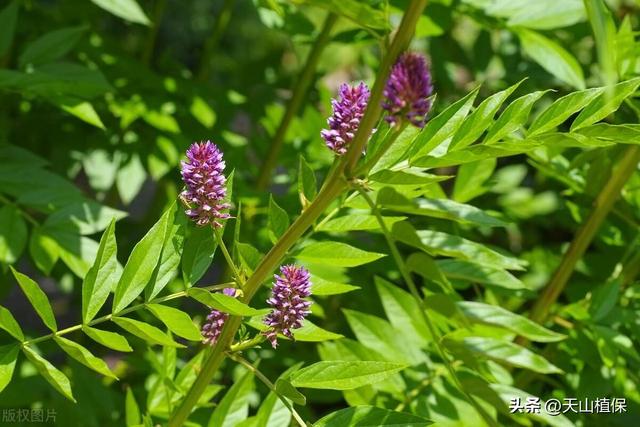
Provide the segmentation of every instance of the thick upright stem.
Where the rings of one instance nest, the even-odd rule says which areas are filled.
[[[293,88],[291,97],[287,105],[283,116],[271,142],[266,158],[261,167],[257,182],[257,186],[259,190],[263,190],[268,187],[271,180],[271,176],[276,163],[283,146],[286,134],[293,119],[299,110],[313,78],[320,55],[326,46],[330,38],[330,33],[337,19],[337,15],[329,13],[325,20],[321,31],[315,41],[308,55],[302,70]]]
[[[272,273],[282,261],[288,251],[314,222],[326,209],[348,186],[344,174],[348,156],[352,155],[356,160],[362,152],[362,145],[358,146],[352,145],[346,155],[335,170],[328,177],[321,190],[313,201],[294,222],[267,254],[263,258],[251,277],[245,283],[242,301],[248,303],[262,284]],[[225,352],[231,345],[234,337],[242,322],[242,318],[235,316],[230,316],[226,323],[216,344],[204,363],[202,369],[191,388],[168,422],[168,427],[175,427],[182,426],[197,403],[200,397],[212,379],[225,357]],[[403,18],[396,35],[413,34],[417,20],[426,2],[425,0],[412,0],[406,14],[412,13],[419,15],[411,19]],[[366,123],[361,123],[355,138],[359,135],[366,141],[379,117],[371,119]],[[382,96],[383,85],[375,85],[371,95],[379,100]],[[380,69],[375,80],[387,80],[389,70]],[[378,108],[370,102],[365,115],[372,109]],[[385,57],[382,62],[393,62]],[[409,24],[413,26],[408,29],[404,27]],[[422,7],[416,7],[417,3]],[[381,92],[376,95],[375,91]]]
[[[622,154],[619,163],[612,172],[611,176],[596,198],[591,211],[586,220],[578,230],[562,260],[551,279],[534,305],[530,313],[530,318],[537,322],[544,322],[548,315],[551,308],[564,289],[577,263],[581,259],[603,221],[612,208],[626,182],[636,170],[640,159],[640,146],[629,146]],[[525,342],[521,338],[519,342]]]

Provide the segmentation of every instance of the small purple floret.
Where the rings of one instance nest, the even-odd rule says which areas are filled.
[[[201,333],[203,337],[203,343],[211,345],[215,344],[229,315],[226,313],[221,312],[213,308],[207,317],[206,321],[202,327]],[[234,297],[236,296],[236,289],[232,288],[225,288],[222,292],[226,295]]]
[[[400,56],[393,67],[383,93],[385,100],[382,105],[389,114],[384,118],[393,125],[406,118],[414,126],[423,128],[427,120],[427,115],[431,107],[431,101],[429,97],[433,94],[433,89],[430,71],[426,60],[423,55],[411,52],[406,52]]]
[[[321,136],[325,140],[327,147],[339,155],[344,155],[347,151],[350,143],[353,139],[358,129],[362,117],[366,109],[370,94],[369,88],[362,82],[357,86],[352,87],[347,84],[341,84],[339,92],[339,99],[332,99],[333,114],[327,121],[329,128],[321,131]]]
[[[310,312],[309,308],[312,303],[305,299],[311,295],[311,289],[310,274],[305,268],[294,265],[285,265],[280,268],[281,275],[274,275],[275,280],[273,285],[271,298],[267,299],[267,303],[273,307],[272,312],[265,317],[264,322],[268,327],[264,334],[271,343],[274,349],[277,347],[277,336],[279,333],[293,340],[293,335],[290,329],[296,329],[301,327],[305,318]]]
[[[224,202],[226,195],[226,179],[223,173],[225,166],[222,153],[215,144],[207,141],[200,143],[193,143],[186,152],[188,160],[182,162],[181,174],[186,187],[180,197],[187,206],[186,215],[198,225],[203,226],[210,224],[214,227],[222,227],[219,221],[230,217],[228,213],[222,212],[231,206]]]

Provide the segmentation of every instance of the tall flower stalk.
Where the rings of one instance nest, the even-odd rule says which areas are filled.
[[[407,9],[378,71],[369,102],[359,128],[346,155],[342,157],[338,166],[327,178],[321,190],[314,200],[290,226],[261,261],[245,284],[243,290],[242,302],[249,303],[265,280],[281,262],[288,251],[336,198],[340,196],[348,187],[347,175],[351,172],[362,152],[364,146],[376,123],[380,119],[382,108],[380,103],[384,86],[392,66],[400,52],[406,48],[415,30],[416,24],[426,5],[427,0],[412,0]],[[232,343],[234,337],[242,322],[242,317],[230,316],[223,329],[216,344],[203,363],[202,369],[188,393],[169,419],[168,426],[173,427],[182,426],[197,403],[200,397],[210,383],[226,355],[225,351]]]

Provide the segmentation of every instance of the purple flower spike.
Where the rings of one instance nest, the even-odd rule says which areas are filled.
[[[211,345],[215,344],[229,315],[220,311],[213,309],[207,317],[205,324],[202,327],[201,333],[203,337],[203,343]],[[234,297],[236,296],[236,289],[232,288],[225,288],[222,292],[226,295]]]
[[[223,173],[225,166],[222,153],[215,144],[208,141],[200,143],[193,143],[186,152],[188,160],[182,162],[181,174],[186,187],[180,197],[187,206],[186,215],[192,219],[199,226],[210,224],[214,227],[221,227],[219,220],[230,218],[229,214],[222,212],[231,206],[223,201],[226,196],[226,179]]]
[[[304,319],[310,312],[309,308],[312,303],[304,298],[310,297],[311,292],[310,289],[311,285],[309,272],[305,268],[294,265],[285,265],[280,268],[281,275],[274,275],[275,281],[272,290],[272,296],[266,302],[273,307],[273,311],[264,318],[264,323],[269,327],[264,333],[267,338],[271,343],[273,348],[277,348],[277,335],[280,333],[293,340],[291,329],[296,329],[301,327]]]
[[[432,95],[433,89],[430,71],[424,56],[416,53],[408,52],[400,56],[393,67],[383,93],[386,99],[381,106],[389,113],[385,120],[394,125],[405,118],[415,126],[423,128],[427,120],[427,115],[431,107],[431,102],[428,98]]]
[[[354,137],[366,108],[370,94],[369,88],[362,82],[357,86],[351,87],[346,84],[341,84],[339,92],[339,99],[332,99],[333,115],[326,121],[331,129],[325,129],[321,131],[321,135],[329,149],[333,151],[338,155],[343,155],[346,153],[350,143]]]

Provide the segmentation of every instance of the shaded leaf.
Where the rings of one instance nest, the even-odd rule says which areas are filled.
[[[26,247],[28,234],[27,226],[19,210],[13,205],[5,205],[0,210],[0,263],[12,264],[17,261]]]
[[[8,345],[0,346],[0,391],[1,393],[4,389],[11,381],[20,349],[20,346],[15,344],[10,344]]]

